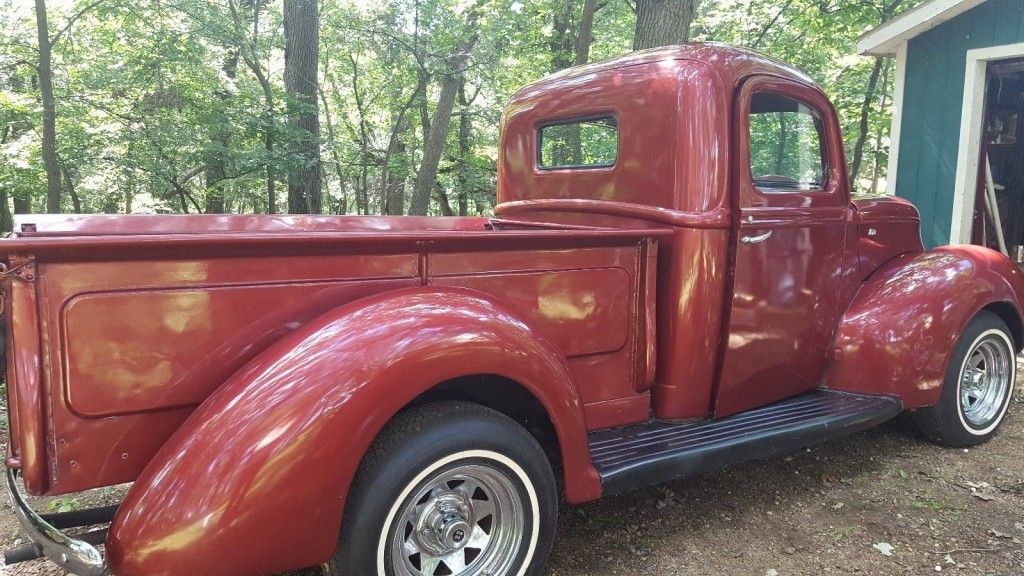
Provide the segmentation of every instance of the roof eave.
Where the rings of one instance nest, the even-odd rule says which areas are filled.
[[[898,47],[913,38],[979,5],[986,0],[930,0],[906,12],[884,24],[867,32],[859,37],[857,42],[858,52],[863,55],[884,56],[894,56]]]

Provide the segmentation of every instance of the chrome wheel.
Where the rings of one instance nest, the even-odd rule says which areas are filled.
[[[526,524],[524,503],[510,476],[505,472],[488,464],[461,464],[440,472],[425,480],[402,504],[388,535],[390,575],[399,576],[498,576],[510,573],[522,547]]]
[[[962,367],[959,382],[959,396],[960,410],[965,423],[975,430],[983,430],[998,422],[1006,408],[1008,397],[1012,389],[1014,372],[1014,356],[1009,342],[1003,332],[992,330],[979,336],[968,353]]]

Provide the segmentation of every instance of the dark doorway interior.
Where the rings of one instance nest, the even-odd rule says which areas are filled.
[[[1024,262],[1024,58],[994,62],[988,66],[982,149],[972,233],[972,242],[998,250],[1002,248],[1019,262]],[[988,200],[990,197],[986,189],[990,183],[994,193],[996,211]],[[1002,233],[1003,241],[1001,246],[997,227],[997,219]]]

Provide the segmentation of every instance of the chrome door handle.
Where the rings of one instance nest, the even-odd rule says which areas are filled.
[[[741,242],[744,244],[754,244],[762,242],[766,240],[772,236],[773,231],[770,230],[762,234],[754,236],[745,236],[741,237]]]

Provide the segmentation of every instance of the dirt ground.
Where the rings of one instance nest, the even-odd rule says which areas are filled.
[[[564,507],[548,575],[769,576],[833,574],[885,575],[951,573],[959,575],[1024,576],[1024,388],[1019,381],[1015,401],[999,436],[985,446],[968,450],[949,450],[921,442],[906,421],[898,420],[879,429],[794,454],[575,507]],[[8,547],[21,539],[6,498],[0,513],[0,543]],[[52,576],[64,573],[40,561],[0,569],[0,574]],[[81,497],[77,505],[92,505],[114,497],[110,490]],[[306,570],[288,576],[314,576],[320,570]]]

